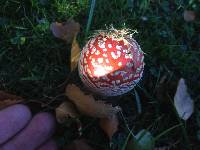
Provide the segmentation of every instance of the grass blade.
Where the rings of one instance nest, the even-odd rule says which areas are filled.
[[[154,141],[156,141],[161,137],[164,135],[165,135],[174,129],[178,127],[182,126],[182,122],[181,124],[178,124],[164,131],[158,135],[154,138]]]
[[[95,4],[96,4],[96,0],[92,0],[91,3],[90,8],[89,15],[86,28],[86,38],[88,34],[88,33],[90,29],[91,24],[94,12]]]
[[[190,146],[190,143],[187,133],[185,126],[183,123],[183,122],[179,116],[177,111],[173,103],[173,102],[172,98],[168,95],[170,101],[172,106],[173,106],[173,109],[179,123],[180,123],[183,136],[184,139],[186,144],[185,144],[188,150],[192,150]]]
[[[134,88],[134,94],[133,95],[135,96],[137,108],[138,109],[138,113],[141,114],[142,112],[141,101],[138,93]]]

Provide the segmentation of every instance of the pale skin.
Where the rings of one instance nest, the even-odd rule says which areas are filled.
[[[15,104],[17,105],[10,106],[0,111],[0,149],[3,150],[56,150],[58,149],[56,144],[52,137],[55,127],[55,120],[53,116],[49,113],[44,112],[36,114],[35,116],[32,116],[30,109],[26,106],[21,104]]]

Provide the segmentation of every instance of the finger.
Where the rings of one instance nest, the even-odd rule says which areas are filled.
[[[56,142],[54,140],[50,140],[48,141],[38,148],[38,150],[57,150],[58,148]]]
[[[4,143],[6,141],[13,136],[18,132],[25,127],[25,126],[29,121],[31,118],[31,113],[28,107],[24,105],[20,104],[16,104],[16,105],[11,106],[4,109],[0,111],[0,144]]]
[[[48,113],[40,113],[33,117],[33,118],[29,124],[22,132],[17,135],[11,140],[2,147],[5,150],[34,150],[38,147],[48,139],[52,136],[54,129],[55,125],[55,121],[52,115]]]

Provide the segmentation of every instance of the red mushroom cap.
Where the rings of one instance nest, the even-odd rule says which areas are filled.
[[[144,67],[144,55],[139,45],[131,36],[120,37],[117,35],[122,33],[118,32],[113,35],[105,33],[101,33],[97,35],[90,39],[82,50],[78,66],[79,68],[79,74],[83,83],[91,90],[96,93],[101,95],[110,96],[115,96],[123,94],[133,89],[136,84],[138,83],[142,76]]]

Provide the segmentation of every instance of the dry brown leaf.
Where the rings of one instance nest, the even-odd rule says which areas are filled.
[[[112,137],[117,130],[118,130],[118,126],[119,124],[118,119],[116,115],[114,115],[110,118],[101,118],[99,124],[100,122],[100,126],[108,136],[111,142],[112,138]]]
[[[24,99],[22,97],[11,94],[3,91],[0,91],[0,100],[9,99]]]
[[[74,140],[70,145],[64,147],[64,150],[93,150],[93,148],[92,148],[88,145],[86,140],[84,139],[76,139],[78,140]]]
[[[2,109],[11,105],[19,103],[23,101],[23,98],[18,96],[7,93],[3,91],[0,91],[0,109]]]
[[[195,20],[196,16],[195,12],[190,10],[185,10],[183,14],[184,20],[187,22],[191,22]]]
[[[76,37],[74,37],[74,39],[72,43],[71,52],[71,71],[73,71],[76,67],[77,66],[80,55],[80,48],[78,42],[76,41]]]
[[[71,43],[73,41],[74,37],[76,37],[77,34],[80,30],[80,24],[76,22],[72,19],[68,19],[67,22],[60,23],[56,22],[51,23],[50,28],[54,36],[63,40],[67,42],[67,43]]]
[[[4,99],[6,100],[1,100],[0,103],[0,110],[9,106],[12,105],[22,102],[22,100],[12,99]]]
[[[78,60],[80,56],[80,48],[78,43],[76,39],[76,37],[78,33],[80,30],[80,24],[76,22],[72,19],[70,19],[63,23],[53,22],[50,27],[50,28],[54,36],[63,40],[67,42],[68,43],[72,43],[71,50],[71,71],[72,71],[76,68],[78,61]]]
[[[66,101],[64,102],[57,107],[55,111],[56,111],[56,118],[59,123],[62,123],[69,117],[75,118],[78,117],[78,114],[75,108],[75,106],[70,102]]]
[[[73,84],[66,86],[66,90],[65,93],[71,101],[75,104],[77,108],[80,112],[93,117],[102,118],[112,117],[115,114],[121,110],[118,106],[116,107],[111,106],[113,105],[106,104],[102,101],[95,101],[95,100],[92,95],[85,95],[80,89],[80,88]]]

